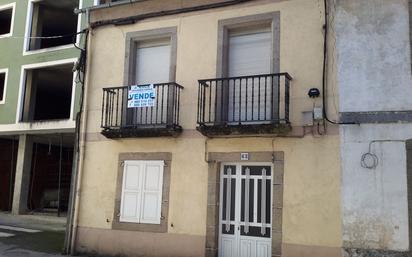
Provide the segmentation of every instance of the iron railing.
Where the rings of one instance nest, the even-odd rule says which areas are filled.
[[[143,130],[154,131],[154,129],[182,130],[179,124],[180,95],[183,87],[177,83],[171,82],[169,83],[161,83],[153,85],[154,91],[156,95],[153,101],[153,106],[148,107],[128,108],[129,93],[133,86],[103,88],[103,94],[101,120],[101,126],[103,130],[102,134],[109,134],[115,132],[123,134],[128,131],[133,135],[138,136],[138,132]]]
[[[289,123],[290,85],[292,78],[288,73],[278,73],[276,74],[269,74],[246,76],[223,78],[199,80],[197,123],[201,126],[230,126],[249,125]]]

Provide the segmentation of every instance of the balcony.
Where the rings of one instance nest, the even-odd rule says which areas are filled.
[[[224,78],[199,80],[198,96],[197,129],[204,135],[209,137],[227,135],[260,134],[287,134],[291,129],[289,118],[290,84],[292,77],[287,73],[279,73],[277,74],[270,74],[247,76]]]
[[[149,85],[103,88],[102,114],[101,119],[102,134],[108,138],[152,137],[163,136],[177,136],[182,132],[182,128],[179,124],[179,115],[180,95],[183,87],[175,82],[169,83],[165,83]],[[145,100],[141,98],[135,102],[132,101],[140,96],[133,93],[143,88],[147,88],[151,98]]]

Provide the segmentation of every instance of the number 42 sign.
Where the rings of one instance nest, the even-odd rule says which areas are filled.
[[[156,94],[153,84],[149,84],[151,85],[143,85],[141,86],[133,85],[128,92],[128,108],[134,108],[151,107],[155,106]]]

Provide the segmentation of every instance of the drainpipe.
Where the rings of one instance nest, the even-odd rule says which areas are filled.
[[[69,249],[67,249],[70,254],[74,254],[75,250],[75,246],[77,234],[78,221],[79,215],[79,210],[81,194],[82,179],[84,159],[85,142],[86,140],[87,122],[88,91],[89,77],[87,74],[90,67],[91,51],[87,51],[87,55],[86,74],[84,84],[83,109],[80,121],[80,131],[78,136],[80,137],[79,142],[79,153],[77,174],[77,178],[75,186],[74,204],[73,217],[71,231],[71,235],[69,239]],[[91,49],[90,48],[92,37],[92,33],[93,32],[89,31],[89,36],[88,40],[87,49]],[[88,17],[88,11],[87,14]]]

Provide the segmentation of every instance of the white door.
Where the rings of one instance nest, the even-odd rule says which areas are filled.
[[[271,74],[271,65],[273,53],[272,42],[272,34],[270,30],[264,31],[229,34],[228,65],[228,76],[233,77],[268,74]],[[228,120],[230,122],[268,120],[272,119],[271,107],[272,87],[272,82],[270,78],[253,78],[248,79],[229,81],[229,97]]]
[[[271,237],[272,201],[272,177],[273,169],[271,164],[223,164],[221,168],[220,206],[219,227],[219,257],[271,257]]]

